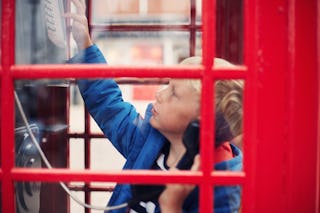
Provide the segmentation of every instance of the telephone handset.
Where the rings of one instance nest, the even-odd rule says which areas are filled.
[[[47,34],[50,40],[56,45],[62,48],[66,47],[66,37],[67,37],[65,20],[63,17],[64,12],[64,8],[63,1],[61,0],[45,0],[41,3],[43,3],[43,11],[47,30]]]
[[[186,152],[177,165],[177,168],[181,170],[189,170],[192,166],[195,155],[199,153],[199,120],[195,120],[190,122],[185,131],[183,137],[183,142],[186,148]],[[161,185],[131,185],[131,187],[133,198],[129,203],[129,206],[135,206],[138,202],[143,201],[157,201],[160,195],[165,188],[165,186]]]
[[[185,131],[183,137],[183,141],[184,145],[186,148],[186,152],[177,165],[177,168],[181,170],[189,170],[193,164],[194,158],[199,152],[199,129],[200,123],[199,125],[199,120],[195,120],[191,122],[190,122]]]

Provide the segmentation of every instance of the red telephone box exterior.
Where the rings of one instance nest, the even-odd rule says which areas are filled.
[[[1,212],[10,213],[15,212],[14,181],[40,181],[44,182],[73,181],[107,181],[137,183],[145,182],[150,183],[171,182],[200,184],[200,212],[212,213],[212,184],[239,184],[243,186],[242,212],[320,212],[320,182],[320,166],[319,105],[320,95],[319,91],[320,43],[320,3],[315,0],[280,0],[276,1],[248,0],[244,1],[244,65],[228,73],[212,68],[212,59],[215,55],[215,31],[213,26],[215,22],[215,1],[203,0],[202,53],[204,59],[202,68],[192,70],[189,77],[201,78],[203,85],[203,98],[212,97],[212,86],[215,78],[243,78],[246,82],[245,94],[244,139],[244,172],[211,172],[212,152],[201,148],[202,167],[200,173],[178,173],[169,174],[135,171],[128,171],[104,173],[87,170],[80,172],[63,169],[31,169],[15,168],[14,163],[14,80],[23,79],[58,78],[132,77],[185,77],[182,69],[178,67],[141,68],[103,66],[97,65],[14,65],[15,38],[15,2],[10,0],[2,0],[1,37],[1,113],[1,166],[0,170],[1,192]],[[210,121],[212,103],[208,103],[201,109],[205,128],[201,130],[201,138],[211,142],[213,137],[210,133],[213,127]]]

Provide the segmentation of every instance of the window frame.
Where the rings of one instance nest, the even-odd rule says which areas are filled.
[[[199,184],[200,190],[200,212],[212,212],[213,197],[212,184],[243,184],[243,212],[260,212],[274,210],[281,212],[304,211],[319,212],[319,169],[320,141],[317,131],[319,127],[319,92],[310,90],[304,85],[315,85],[318,89],[319,55],[319,22],[317,18],[320,11],[319,2],[313,0],[307,5],[300,1],[276,2],[253,0],[244,0],[244,65],[230,72],[212,68],[212,60],[215,55],[215,36],[214,27],[210,27],[214,22],[215,1],[203,0],[202,17],[203,65],[195,68],[171,67],[157,67],[151,68],[141,67],[90,65],[14,65],[15,45],[15,0],[2,0],[1,39],[1,66],[0,70],[1,82],[1,167],[0,171],[1,189],[1,210],[8,213],[15,212],[14,182],[18,181],[71,182],[69,181],[100,182],[108,181],[122,183],[145,183],[170,182]],[[190,74],[188,77],[201,79],[203,84],[202,99],[212,100],[214,79],[239,78],[246,80],[244,121],[244,172],[212,172],[213,150],[207,150],[201,145],[201,156],[202,166],[200,172],[181,172],[165,173],[153,171],[127,171],[104,173],[88,170],[79,172],[66,169],[33,169],[15,168],[14,163],[14,87],[14,80],[21,79],[60,78],[141,77],[162,77],[185,78],[184,73],[187,69]],[[213,102],[209,101],[201,109],[202,120],[201,141],[213,141],[214,135],[211,134],[214,126],[209,118],[213,118]],[[264,159],[262,156],[273,150],[274,146],[278,148],[276,154],[271,158]],[[301,146],[301,137],[308,142],[308,146]],[[272,122],[273,117],[287,122],[281,123]],[[273,30],[278,31],[277,40],[273,40]],[[298,156],[302,149],[308,155]],[[281,110],[273,106],[283,104]],[[304,57],[305,52],[310,53],[308,58]],[[270,97],[274,98],[272,104],[269,103]],[[311,97],[300,96],[306,93]],[[303,183],[303,188],[296,184]],[[268,73],[264,70],[275,70]],[[310,72],[302,72],[305,68]],[[284,89],[283,82],[288,89]],[[305,125],[306,121],[312,125]],[[309,24],[304,24],[307,19]],[[136,72],[142,70],[148,72]],[[299,106],[295,105],[298,100]]]

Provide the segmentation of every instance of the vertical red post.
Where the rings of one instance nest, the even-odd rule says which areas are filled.
[[[318,149],[317,158],[317,185],[316,212],[320,212],[320,92],[318,92],[318,105],[317,103],[318,109],[318,124],[317,122],[318,131],[317,129],[318,135],[317,142],[318,146],[317,151]],[[320,73],[319,75],[320,67],[320,20],[320,2],[317,2],[317,45],[317,59],[318,81],[318,90],[316,91],[319,91],[320,87],[319,82],[320,84]]]
[[[215,52],[215,1],[209,0],[204,0],[202,7],[202,24],[203,22],[202,30],[203,34],[202,39],[202,51],[203,59],[202,63],[205,68],[202,78],[202,86],[201,109],[201,131],[200,138],[201,144],[204,140],[207,145],[201,147],[200,154],[201,152],[201,168],[203,172],[203,182],[200,186],[200,195],[199,199],[200,207],[200,212],[213,212],[212,205],[213,207],[213,188],[211,184],[210,186],[209,180],[212,169],[213,161],[213,142],[214,138],[212,134],[214,127],[213,116],[213,105],[214,107],[213,98],[214,91],[212,73],[213,60]],[[212,149],[206,149],[206,147],[212,147]],[[207,104],[203,104],[205,99],[206,103]]]
[[[1,184],[2,192],[1,190],[2,206],[2,212],[15,212],[14,201],[14,189],[13,182],[11,174],[11,170],[14,166],[14,111],[13,84],[13,80],[10,73],[10,68],[14,63],[14,38],[15,16],[15,1],[3,0],[2,5],[1,32],[2,32],[1,39],[1,61],[2,65],[1,86],[1,152],[1,160],[2,172],[3,172]]]
[[[317,23],[317,0],[306,1],[258,1],[256,6],[257,16],[257,46],[255,54],[258,90],[257,115],[258,124],[255,144],[256,148],[255,187],[255,193],[252,197],[256,212],[315,212],[316,208],[317,134],[318,99],[317,56],[317,40],[316,35]]]
[[[257,115],[258,111],[257,107],[258,87],[257,74],[258,50],[257,46],[258,42],[257,32],[258,32],[257,6],[258,0],[244,0],[243,10],[244,18],[244,64],[247,68],[248,76],[244,86],[244,98],[243,127],[244,131],[243,142],[243,150],[244,160],[243,158],[245,177],[245,184],[243,185],[242,206],[243,212],[250,213],[256,212],[255,205],[256,186],[256,158],[258,154],[256,153],[257,147],[257,134],[258,126]]]
[[[290,0],[289,5],[288,17],[289,25],[289,34],[288,38],[289,46],[288,52],[289,58],[289,67],[287,75],[288,76],[289,106],[288,115],[289,119],[288,126],[289,130],[288,134],[288,145],[284,153],[288,155],[288,162],[287,166],[288,172],[286,178],[288,199],[287,200],[287,212],[315,212],[315,206],[317,190],[315,186],[318,180],[316,175],[317,169],[317,127],[318,107],[318,103],[319,83],[317,77],[319,73],[319,68],[317,64],[318,57],[317,50],[317,15],[317,0],[312,0],[307,2],[300,0]]]

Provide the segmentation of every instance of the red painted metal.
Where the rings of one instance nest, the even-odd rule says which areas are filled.
[[[254,181],[255,191],[251,196],[255,212],[315,212],[316,192],[316,170],[317,124],[314,118],[318,116],[317,103],[318,92],[317,69],[316,62],[317,58],[316,47],[316,1],[270,1],[257,1],[257,22],[258,26],[256,35],[258,39],[255,48],[257,56],[255,60],[257,76],[257,119],[258,123],[256,141],[251,141],[255,144],[255,162]],[[250,205],[248,202],[243,205]],[[244,201],[249,202],[248,198]]]
[[[12,171],[12,175],[13,179],[21,181],[27,180],[34,181],[54,182],[61,181],[67,182],[72,181],[77,181],[90,182],[94,181],[99,182],[140,183],[172,183],[176,182],[185,183],[203,183],[203,176],[202,172],[180,171],[169,172],[153,171],[138,170],[110,171],[77,170],[57,169],[34,169],[14,168]],[[246,175],[242,172],[220,171],[211,172],[212,177],[206,179],[207,184],[212,184],[216,183],[218,184],[233,185],[237,183],[243,183]]]
[[[201,66],[188,67],[180,66],[146,67],[118,66],[95,64],[93,65],[25,65],[13,66],[11,67],[13,77],[17,79],[39,79],[48,77],[49,75],[53,78],[94,78],[99,77],[103,78],[110,77],[126,77],[167,78],[167,77],[174,78],[201,78],[203,70]],[[211,75],[216,79],[241,79],[246,77],[246,72],[247,68],[244,66],[238,66],[235,68],[222,69],[224,68],[215,69],[208,77]],[[208,70],[213,70],[210,66]]]
[[[288,124],[289,144],[287,151],[288,158],[286,166],[288,167],[287,186],[287,191],[288,197],[286,201],[286,205],[289,211],[296,211],[315,212],[315,203],[317,190],[315,186],[317,181],[316,177],[317,159],[317,120],[319,109],[318,101],[319,85],[317,77],[319,70],[317,63],[319,56],[317,53],[317,24],[317,5],[320,1],[309,1],[307,5],[304,1],[292,1],[289,1],[288,19],[289,23],[289,30],[288,34],[289,44],[289,61],[288,78],[289,108],[288,112],[289,120]]]
[[[287,124],[285,122],[287,110],[286,105],[287,98],[285,92],[286,87],[285,83],[288,57],[287,55],[288,51],[287,16],[287,8],[284,1],[279,1],[267,2],[260,1],[258,5],[259,23],[264,28],[259,28],[257,33],[259,36],[258,45],[257,72],[259,70],[258,81],[261,85],[258,89],[258,114],[257,118],[259,121],[257,131],[258,142],[256,152],[265,155],[257,154],[256,158],[257,162],[256,171],[256,194],[260,198],[255,200],[256,211],[261,212],[286,212],[285,200],[287,195],[284,187],[285,179],[285,175],[287,168],[283,166],[286,159],[285,152],[288,141],[284,132]],[[277,47],[275,53],[275,49],[269,47]],[[274,193],[275,188],[278,193]],[[266,201],[264,200],[268,200],[268,208]]]
[[[317,156],[317,185],[316,190],[317,188],[316,203],[316,212],[320,212],[320,92],[319,92],[318,93],[318,124],[317,122],[318,132],[318,136],[317,140],[318,144],[317,151],[318,149]],[[320,80],[320,76],[319,72],[320,68],[320,20],[320,4],[318,1],[317,6],[317,21],[318,19],[317,26],[317,61],[318,67],[317,65],[318,75],[318,92],[319,90],[320,88],[319,84]]]
[[[257,90],[258,86],[257,73],[258,68],[257,57],[258,48],[257,47],[258,39],[257,35],[258,23],[257,4],[258,0],[245,0],[243,5],[244,11],[243,10],[244,18],[244,65],[248,67],[247,74],[247,81],[245,82],[244,93],[243,124],[244,134],[243,138],[244,170],[246,177],[243,185],[242,208],[242,212],[251,213],[257,212],[255,208],[255,201],[253,201],[256,194],[256,175],[255,173],[257,164],[256,159],[257,155],[256,148],[258,142],[257,132],[258,124],[257,115],[258,117],[257,102],[257,97],[258,95]]]
[[[10,171],[14,166],[14,132],[13,134],[14,126],[14,121],[13,112],[14,108],[13,89],[13,82],[10,71],[10,67],[14,62],[14,26],[15,15],[14,11],[15,1],[3,0],[2,3],[1,34],[1,63],[2,67],[1,84],[1,164],[2,168],[1,189],[1,199],[2,212],[10,212],[10,213],[15,211],[14,196],[14,188],[12,178]]]
[[[13,73],[14,78],[21,79],[26,78],[31,79],[42,78],[46,78],[50,76],[52,78],[75,78],[116,77],[138,77],[153,78],[151,77],[160,78],[165,78],[169,77],[174,78],[200,78],[201,76],[202,68],[199,66],[190,67],[180,66],[159,66],[155,67],[123,66],[118,66],[95,64],[91,65],[85,64],[87,65],[25,65],[13,66],[11,69]]]
[[[212,169],[214,154],[214,147],[213,143],[214,139],[214,135],[212,134],[214,129],[214,122],[212,122],[212,118],[214,118],[214,104],[213,100],[214,94],[214,82],[211,76],[212,72],[213,60],[215,53],[215,2],[210,0],[204,0],[202,3],[202,24],[203,22],[202,31],[202,62],[205,69],[204,70],[202,78],[202,93],[201,102],[206,101],[206,104],[201,104],[201,121],[200,144],[204,144],[204,140],[207,143],[204,145],[200,145],[201,163],[201,169],[203,172],[203,176],[200,186],[199,184],[200,192],[199,200],[200,206],[200,212],[213,212],[212,205],[213,207],[213,188],[210,182],[210,176]]]
[[[193,67],[172,66],[138,67],[95,65],[14,65],[14,1],[2,0],[1,49],[1,74],[1,168],[0,172],[1,186],[1,204],[2,212],[15,213],[14,181],[66,182],[81,181],[89,184],[84,188],[86,196],[85,200],[90,203],[90,191],[99,189],[90,186],[90,182],[147,183],[191,183],[200,185],[200,212],[212,213],[213,197],[212,185],[221,184],[227,185],[238,184],[243,185],[242,212],[318,212],[320,199],[319,168],[320,163],[319,128],[319,74],[320,61],[319,56],[320,40],[319,23],[320,3],[315,0],[305,1],[301,0],[277,1],[244,0],[244,65],[231,70],[213,70],[212,65],[215,54],[215,2],[211,0],[203,0],[202,40],[203,44],[203,66]],[[70,133],[69,138],[84,137],[86,146],[86,170],[76,171],[65,169],[32,169],[14,168],[14,123],[13,80],[19,79],[62,78],[95,78],[99,77],[127,77],[162,78],[166,77],[179,78],[197,78],[202,80],[202,100],[207,102],[201,108],[202,121],[201,140],[206,142],[205,146],[201,146],[201,171],[197,172],[122,171],[120,172],[90,171],[90,138],[101,138],[103,135],[91,133],[89,115],[85,114],[85,133]],[[213,84],[216,79],[245,79],[244,112],[244,172],[212,172],[213,150],[206,147],[213,147],[214,130],[213,114]],[[91,31],[108,30],[144,30],[197,30],[201,27],[192,22],[191,26],[167,26],[163,29],[159,26],[147,27],[143,26],[125,27],[110,26],[106,28],[91,25]],[[195,42],[195,37],[191,37],[190,43]],[[195,50],[190,49],[191,54]]]

